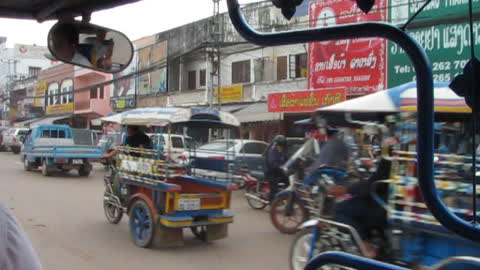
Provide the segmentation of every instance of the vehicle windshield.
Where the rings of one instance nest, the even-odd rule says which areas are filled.
[[[186,148],[192,150],[197,149],[198,147],[198,143],[196,143],[193,139],[189,137],[185,137],[184,139],[185,145]]]

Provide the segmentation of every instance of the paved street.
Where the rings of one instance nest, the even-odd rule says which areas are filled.
[[[207,270],[263,269],[288,270],[288,253],[293,236],[279,234],[271,225],[266,211],[255,211],[249,208],[243,196],[243,191],[238,192],[233,198],[233,210],[236,215],[235,223],[229,227],[230,236],[226,239],[208,244],[196,240],[190,232],[185,231],[186,243],[184,247],[171,249],[144,249],[136,247],[132,242],[129,235],[126,215],[119,225],[109,224],[104,217],[102,204],[103,186],[103,170],[98,168],[89,178],[78,177],[75,172],[70,175],[59,175],[51,177],[44,177],[38,172],[25,172],[17,156],[10,153],[0,153],[0,199],[11,208],[29,235],[45,269],[171,269]]]

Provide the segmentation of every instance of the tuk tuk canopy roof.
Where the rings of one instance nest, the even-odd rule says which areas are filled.
[[[215,125],[235,127],[241,126],[240,125],[239,121],[230,113],[215,109],[197,108],[140,108],[124,112],[107,117],[102,118],[103,121],[118,123],[124,125],[153,126],[165,126],[171,124],[196,124]]]
[[[381,113],[412,112],[417,112],[417,90],[416,83],[412,82],[393,88],[346,101],[330,106],[318,108],[316,112],[346,112],[369,113]],[[435,112],[440,113],[470,113],[471,109],[466,105],[464,98],[457,95],[450,89],[448,83],[434,83],[434,104]]]

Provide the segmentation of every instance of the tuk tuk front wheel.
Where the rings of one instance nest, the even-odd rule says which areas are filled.
[[[323,252],[334,250],[331,245],[329,239],[328,241],[328,236],[321,236],[321,232],[317,232],[317,238],[315,241],[314,236],[315,228],[305,228],[298,233],[295,238],[291,247],[290,252],[290,264],[291,270],[303,270],[311,258],[309,258],[311,254],[313,258]],[[330,265],[321,267],[321,270],[338,270],[345,269],[338,266]],[[312,243],[313,240],[316,243]],[[312,252],[312,247],[314,249]]]
[[[195,237],[200,240],[206,242],[207,238],[207,226],[195,226],[190,228]]]
[[[291,194],[283,194],[276,197],[271,204],[270,215],[271,221],[275,228],[282,233],[291,234],[295,233],[300,225],[308,219],[308,212],[303,202],[295,198],[290,198]]]
[[[104,197],[103,208],[104,206],[104,211],[106,218],[110,223],[114,224],[118,224],[121,220],[123,216],[123,210],[120,208],[114,205],[107,199],[109,196],[107,192],[105,192]]]
[[[129,218],[130,232],[135,244],[140,247],[145,248],[150,247],[153,241],[155,233],[155,224],[152,212],[147,203],[141,199],[137,199],[133,204],[130,210],[129,214]]]

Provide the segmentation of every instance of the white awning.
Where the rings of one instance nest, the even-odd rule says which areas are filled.
[[[241,123],[255,122],[268,121],[283,120],[283,113],[278,113],[268,112],[268,107],[267,103],[254,103],[243,109],[233,114]]]
[[[66,117],[65,115],[63,116],[47,117],[34,122],[30,124],[31,129],[32,128],[39,125],[46,124],[54,124],[55,121],[64,119],[72,117],[68,115]]]
[[[42,118],[34,118],[36,119],[25,120],[27,121],[18,122],[14,124],[14,127],[29,127],[31,123],[35,122],[40,120]]]

